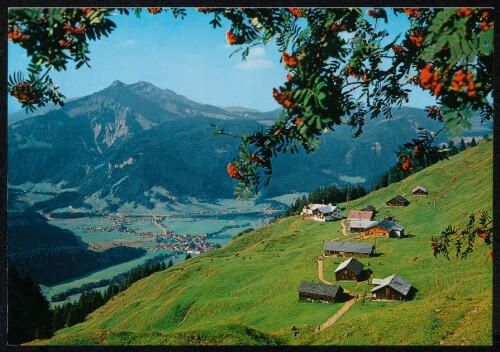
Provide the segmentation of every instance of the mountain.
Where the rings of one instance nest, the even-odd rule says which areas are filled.
[[[276,118],[278,111],[262,113],[242,108],[222,108],[194,102],[167,89],[161,89],[149,83],[141,82],[128,85],[116,80],[112,85],[89,96],[69,101],[64,107],[10,125],[8,131],[8,182],[11,190],[9,203],[18,209],[35,198],[42,201],[34,209],[48,211],[70,205],[74,208],[113,210],[127,202],[151,207],[160,201],[167,206],[175,196],[178,201],[187,196],[201,198],[232,198],[234,182],[227,175],[226,166],[238,152],[238,140],[223,136],[212,138],[213,130],[211,123],[230,132],[252,131],[269,124]],[[352,132],[348,126],[339,126],[336,131],[325,133],[319,150],[309,156],[304,153],[281,156],[274,160],[272,181],[264,196],[271,196],[311,190],[323,185],[351,182],[364,182],[368,184],[397,161],[394,153],[399,145],[415,137],[417,126],[437,130],[440,123],[428,119],[424,111],[411,108],[400,108],[393,120],[368,120],[363,135],[357,139],[351,139]],[[35,187],[38,193],[32,194]]]
[[[450,225],[465,226],[469,213],[492,212],[493,194],[493,141],[489,140],[423,170],[398,183],[371,193],[349,204],[342,204],[344,216],[351,208],[358,209],[370,204],[376,207],[378,221],[390,211],[410,236],[402,239],[386,238],[356,240],[357,233],[343,236],[340,222],[319,223],[303,220],[298,216],[282,219],[266,227],[239,235],[225,247],[193,258],[139,281],[94,312],[82,323],[58,331],[52,339],[31,343],[38,345],[229,345],[253,344],[260,345],[280,344],[303,345],[492,345],[493,263],[487,254],[489,249],[478,236],[473,250],[466,259],[434,257],[430,245],[430,239]],[[359,300],[332,326],[318,333],[314,330],[342,308],[343,303],[327,304],[299,302],[297,290],[302,280],[319,282],[317,256],[322,253],[323,242],[337,239],[376,244],[376,257],[358,259],[372,272],[372,278],[383,278],[395,273],[413,285],[416,292],[412,300],[402,303]],[[329,257],[323,260],[325,279],[334,282],[334,270],[344,258]],[[361,294],[369,293],[372,287],[367,280],[355,283],[339,282],[344,289]],[[407,197],[411,203],[406,207],[386,208],[385,201],[398,194]],[[420,184],[430,192],[426,197],[411,197],[411,189]]]

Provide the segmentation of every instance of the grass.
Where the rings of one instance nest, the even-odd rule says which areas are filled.
[[[35,344],[63,345],[94,344],[135,345],[233,344],[266,345],[270,344],[327,345],[492,345],[492,262],[487,255],[487,248],[478,240],[473,253],[465,260],[434,258],[430,246],[430,238],[439,233],[448,225],[462,226],[469,213],[492,209],[492,142],[488,141],[435,165],[398,183],[372,193],[349,204],[351,208],[359,209],[371,203],[379,210],[377,220],[389,211],[413,236],[402,239],[376,239],[378,257],[360,259],[365,265],[369,262],[375,278],[396,274],[407,280],[418,290],[413,300],[402,303],[367,301],[357,303],[331,327],[319,333],[312,331],[341,308],[342,304],[325,304],[298,302],[297,288],[302,280],[318,281],[316,256],[322,252],[323,242],[342,236],[339,222],[319,223],[305,221],[298,217],[286,218],[264,228],[238,236],[225,247],[189,260],[137,282],[92,314],[83,323],[58,331],[53,338]],[[397,194],[405,195],[412,203],[406,208],[386,208],[384,202]],[[326,279],[334,282],[334,270],[342,258],[327,258],[324,263]],[[365,282],[340,284],[348,290],[363,292],[370,289]],[[429,197],[413,198],[410,190],[419,184],[430,191]],[[300,331],[300,337],[292,337],[291,325]],[[373,243],[375,239],[364,239],[362,243]],[[346,238],[353,241],[354,233]]]

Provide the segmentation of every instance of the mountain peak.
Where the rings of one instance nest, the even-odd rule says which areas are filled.
[[[118,80],[115,80],[111,85],[111,87],[122,87],[127,86],[126,84]]]

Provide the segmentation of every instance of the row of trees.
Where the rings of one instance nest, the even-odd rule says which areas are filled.
[[[22,277],[15,266],[10,264],[8,274],[8,344],[19,344],[36,339],[50,338],[54,332],[62,328],[76,324],[83,321],[87,315],[103,305],[117,294],[127,289],[131,284],[156,272],[164,270],[174,264],[171,260],[167,266],[164,261],[150,261],[131,270],[126,278],[119,283],[112,283],[104,293],[97,291],[89,291],[83,292],[77,302],[68,302],[58,307],[51,309],[49,303],[42,293],[39,284],[34,282],[28,275]]]

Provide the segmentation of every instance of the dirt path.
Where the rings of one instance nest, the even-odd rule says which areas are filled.
[[[356,298],[353,298],[348,301],[344,303],[343,307],[333,315],[326,321],[318,326],[315,330],[315,332],[319,332],[333,325],[355,302],[358,297],[356,294]],[[322,256],[319,256],[317,261],[318,263],[318,274],[319,280],[327,284],[333,285],[334,284],[328,281],[324,278],[324,268]],[[351,293],[347,290],[344,290],[344,293],[349,294]]]
[[[348,235],[347,230],[347,228],[345,224],[344,223],[344,219],[341,220],[342,232],[344,236],[347,236]]]
[[[319,280],[327,284],[333,285],[334,284],[328,281],[324,278],[323,261],[322,259],[318,259],[318,274]]]
[[[319,332],[333,325],[340,317],[344,315],[347,310],[357,301],[354,298],[350,300],[346,302],[345,302],[341,309],[338,311],[322,324],[319,325],[315,330],[315,332]]]

